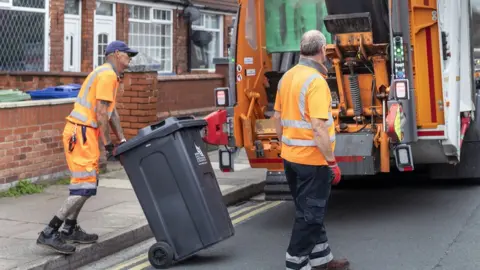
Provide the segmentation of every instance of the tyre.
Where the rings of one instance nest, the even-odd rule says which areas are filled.
[[[173,251],[171,247],[168,243],[164,242],[158,242],[151,246],[148,253],[148,258],[151,265],[156,269],[166,269],[170,267],[172,265],[174,256]]]

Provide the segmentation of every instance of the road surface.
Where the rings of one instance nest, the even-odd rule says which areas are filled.
[[[326,219],[327,232],[334,255],[349,258],[353,270],[480,270],[480,186],[468,183],[434,182],[405,177],[404,182],[397,179],[367,180],[350,181],[340,188],[333,191]],[[284,257],[290,234],[294,212],[292,202],[264,202],[255,199],[239,207],[230,209],[232,219],[236,226],[236,235],[232,238],[200,253],[196,256],[171,268],[183,270],[224,270],[272,270],[285,269]],[[146,258],[147,250],[155,241],[148,241],[86,266],[80,269],[153,269]]]

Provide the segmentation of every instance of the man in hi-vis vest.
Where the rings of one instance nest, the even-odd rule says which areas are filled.
[[[284,161],[284,169],[296,207],[295,222],[286,255],[286,268],[294,270],[325,269],[349,269],[349,262],[345,260],[334,260],[327,239],[324,223],[324,218],[332,183],[336,185],[340,182],[341,174],[334,157],[335,139],[335,129],[331,109],[331,96],[328,84],[322,75],[324,70],[326,40],[324,35],[316,29],[305,33],[301,41],[300,47],[301,57],[298,65],[286,72],[280,80],[276,97],[274,118],[278,137],[282,141],[281,156]]]
[[[67,122],[63,132],[63,142],[66,159],[71,175],[69,189],[70,195],[37,239],[37,244],[44,246],[64,254],[70,254],[76,251],[75,246],[66,243],[68,242],[88,244],[98,240],[98,234],[89,234],[82,230],[77,223],[77,217],[87,199],[96,195],[98,182],[100,153],[99,144],[100,136],[103,141],[107,156],[112,156],[114,149],[110,136],[110,125],[121,143],[126,141],[120,124],[120,120],[116,108],[116,97],[120,82],[120,76],[128,66],[131,60],[138,52],[131,49],[122,41],[114,41],[107,46],[105,53],[106,63],[98,67],[87,76],[80,90],[72,111],[66,118]],[[60,233],[59,230],[63,223],[64,225]]]

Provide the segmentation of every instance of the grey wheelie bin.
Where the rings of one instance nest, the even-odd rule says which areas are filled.
[[[201,129],[207,125],[206,120],[191,117],[179,118],[171,117],[157,124],[146,127],[140,130],[137,136],[118,147],[115,156],[121,161],[143,210],[157,243],[151,246],[148,255],[149,260],[152,266],[158,269],[166,269],[176,262],[182,261],[200,251],[229,238],[234,235],[234,228],[222,195],[213,169],[200,134]]]

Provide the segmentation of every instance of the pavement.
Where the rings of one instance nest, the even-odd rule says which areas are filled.
[[[144,214],[127,176],[121,165],[114,163],[109,163],[105,174],[101,174],[97,196],[90,199],[85,205],[79,217],[79,224],[88,232],[94,232],[99,234],[100,238],[96,244],[88,245],[78,245],[76,253],[70,256],[58,255],[35,245],[38,234],[46,225],[62,204],[68,194],[67,186],[63,185],[50,186],[42,193],[13,198],[0,198],[0,269],[75,269],[151,238],[152,234]],[[254,195],[262,192],[266,171],[262,169],[251,169],[244,151],[237,157],[235,165],[237,171],[232,173],[222,173],[218,169],[217,151],[208,153],[226,204],[230,205],[249,198]]]
[[[365,178],[342,182],[341,186],[333,190],[326,216],[326,228],[330,246],[334,255],[338,258],[346,257],[350,260],[353,270],[480,270],[480,195],[480,186],[475,183],[467,183],[460,181],[432,181],[410,175],[412,178],[372,180]],[[284,260],[293,222],[294,208],[292,202],[263,202],[260,197],[250,200],[242,210],[231,209],[232,220],[236,225],[235,236],[208,249],[199,252],[192,258],[178,263],[169,269],[176,270],[271,270],[286,269]],[[103,269],[120,270],[153,270],[147,259],[148,248],[155,242],[153,238],[84,267],[78,270],[98,270]],[[269,210],[260,204],[270,204]],[[252,204],[258,205],[251,209]]]

